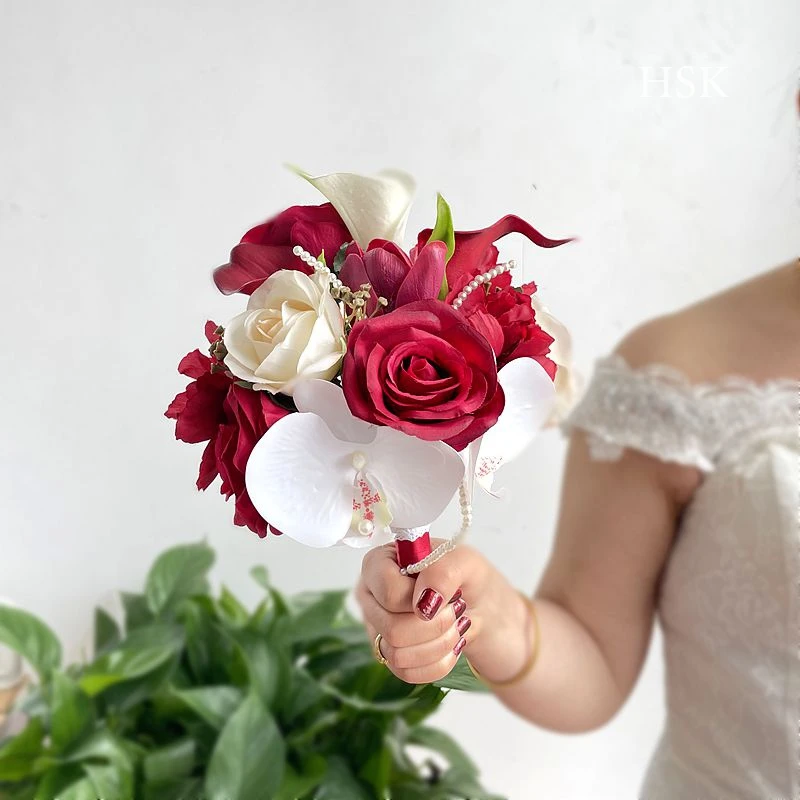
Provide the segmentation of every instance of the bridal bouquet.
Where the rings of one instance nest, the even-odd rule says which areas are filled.
[[[395,539],[400,567],[412,574],[443,554],[471,525],[474,482],[490,491],[493,472],[524,449],[553,413],[569,344],[566,332],[538,303],[535,284],[512,285],[513,261],[499,261],[498,239],[518,232],[540,247],[551,248],[571,240],[549,240],[518,216],[507,216],[482,231],[455,232],[448,204],[439,196],[434,227],[421,232],[408,252],[401,245],[414,189],[412,177],[394,170],[372,177],[341,173],[315,177],[300,173],[329,200],[324,205],[292,207],[248,231],[213,277],[220,292],[241,297],[240,311],[223,327],[207,322],[208,356],[197,349],[180,361],[179,371],[193,380],[172,402],[165,415],[176,421],[176,438],[186,442],[206,442],[196,486],[205,490],[219,475],[223,495],[236,498],[234,522],[263,536],[282,533],[309,546],[322,547],[343,543],[359,548]],[[463,522],[457,535],[432,553],[428,528],[458,493]]]

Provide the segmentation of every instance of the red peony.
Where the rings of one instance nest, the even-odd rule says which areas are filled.
[[[426,440],[441,440],[460,451],[495,424],[504,406],[504,395],[498,383],[495,356],[488,342],[460,314],[444,303],[436,300],[423,300],[406,305],[391,313],[358,322],[351,331],[343,366],[342,383],[348,406],[354,415],[369,422],[394,428]]]
[[[244,478],[246,463],[255,445],[271,425],[290,412],[275,403],[267,392],[254,391],[235,384],[235,378],[223,371],[211,371],[217,360],[195,350],[182,359],[178,368],[180,373],[194,379],[185,390],[176,396],[165,413],[168,418],[176,420],[176,438],[189,443],[208,442],[201,459],[197,485],[200,490],[206,490],[219,475],[222,479],[221,492],[226,498],[235,497],[234,524],[247,527],[261,537],[266,536],[268,529],[277,534],[257,512],[246,491]],[[214,322],[207,322],[206,335],[211,344],[219,340]]]
[[[330,266],[340,247],[353,239],[338,213],[330,203],[317,206],[294,206],[287,209],[274,218],[249,230],[232,250],[229,263],[217,268],[213,276],[217,288],[225,295],[239,292],[250,295],[268,277],[279,269],[296,269],[310,274],[311,269],[292,252],[292,248],[298,245],[317,258],[322,252]]]
[[[489,341],[497,358],[498,369],[519,357],[531,357],[538,361],[545,369],[551,378],[555,380],[556,364],[547,356],[554,339],[542,329],[536,320],[535,311],[532,306],[531,297],[536,291],[536,285],[532,282],[517,288],[512,286],[510,273],[504,273],[482,288],[471,292],[460,308],[467,321]],[[470,276],[463,276],[453,288],[457,294],[470,280]]]

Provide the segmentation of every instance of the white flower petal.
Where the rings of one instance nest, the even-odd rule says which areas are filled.
[[[375,176],[364,176],[352,173],[334,173],[315,177],[294,167],[296,173],[307,180],[325,196],[339,213],[356,242],[365,249],[372,240],[380,238],[402,243],[411,203],[416,186],[414,179],[406,173],[398,170],[386,170]]]
[[[498,372],[498,379],[505,395],[505,407],[496,424],[486,432],[482,438],[477,466],[478,480],[494,472],[502,465],[516,457],[526,449],[542,428],[551,412],[555,399],[555,389],[552,381],[542,366],[532,358],[520,358],[509,363]]]
[[[299,411],[313,413],[323,418],[330,430],[336,437],[345,442],[364,444],[373,442],[376,436],[377,427],[354,417],[348,407],[341,387],[324,380],[304,380],[295,387],[293,398]]]
[[[547,423],[548,426],[556,425],[567,416],[573,405],[580,389],[579,383],[572,361],[572,340],[568,329],[557,319],[548,310],[541,302],[535,293],[531,299],[537,322],[544,331],[555,339],[548,355],[558,367],[555,381],[556,401]]]
[[[393,541],[394,537],[390,527],[386,526],[376,526],[375,531],[369,536],[362,535],[357,530],[351,529],[342,541],[342,543],[356,549],[365,549],[371,547],[383,545]]]
[[[444,511],[464,477],[464,462],[455,450],[440,442],[427,442],[387,427],[378,427],[375,440],[366,452],[369,459],[364,469],[368,476],[373,475],[384,489],[389,510],[393,517],[392,526],[402,528],[410,528],[428,525]]]
[[[259,513],[273,525],[295,541],[314,547],[328,547],[340,542],[348,533],[352,520],[353,488],[356,472],[352,464],[353,445],[341,441],[332,434],[323,420],[314,414],[291,414],[276,422],[255,446],[247,464],[245,479],[248,494]]]

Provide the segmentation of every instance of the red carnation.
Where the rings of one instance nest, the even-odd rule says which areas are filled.
[[[222,479],[221,492],[226,498],[235,497],[234,524],[247,527],[261,537],[266,536],[268,529],[278,534],[257,512],[246,491],[244,478],[246,463],[255,445],[271,425],[290,412],[275,403],[267,392],[254,391],[235,384],[235,378],[225,371],[212,371],[212,367],[219,362],[196,349],[183,358],[178,368],[180,373],[194,379],[185,390],[176,396],[165,413],[167,417],[176,420],[176,438],[189,443],[208,442],[202,456],[197,483],[198,490],[206,490],[219,475]],[[214,322],[207,322],[205,334],[211,344],[219,340]]]
[[[295,269],[310,274],[311,269],[292,252],[293,247],[298,245],[317,258],[323,252],[327,261],[331,265],[340,247],[353,239],[338,213],[329,202],[318,206],[292,206],[272,219],[249,230],[232,250],[229,263],[217,268],[213,277],[217,287],[224,295],[240,292],[249,295],[268,277],[279,269]]]
[[[503,273],[482,288],[471,292],[459,310],[468,322],[488,340],[497,358],[498,370],[516,358],[531,357],[540,363],[551,378],[555,380],[556,364],[547,356],[554,339],[541,328],[537,321],[531,298],[536,291],[536,285],[532,282],[517,288],[513,287],[509,273]],[[463,276],[454,288],[457,294],[470,281],[469,276]]]
[[[349,408],[355,416],[378,425],[385,425],[429,441],[441,440],[460,451],[494,425],[504,407],[504,395],[498,382],[495,357],[489,344],[460,314],[444,303],[436,300],[423,300],[405,305],[391,313],[358,322],[351,331],[343,366],[342,385]]]

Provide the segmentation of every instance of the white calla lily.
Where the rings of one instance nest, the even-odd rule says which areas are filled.
[[[403,239],[416,184],[412,176],[400,170],[385,170],[374,176],[365,176],[352,173],[333,173],[315,177],[296,167],[289,167],[310,183],[329,200],[341,217],[357,244],[364,250],[373,239],[385,239],[401,244]]]
[[[273,425],[255,446],[247,462],[245,479],[248,493],[258,512],[287,536],[309,546],[326,547],[341,543],[361,548],[391,540],[391,527],[411,528],[430,524],[444,511],[464,477],[464,464],[456,451],[440,442],[427,442],[387,427],[372,425],[352,417],[341,388],[324,380],[308,380],[297,384],[293,397],[300,413],[288,415]]]

